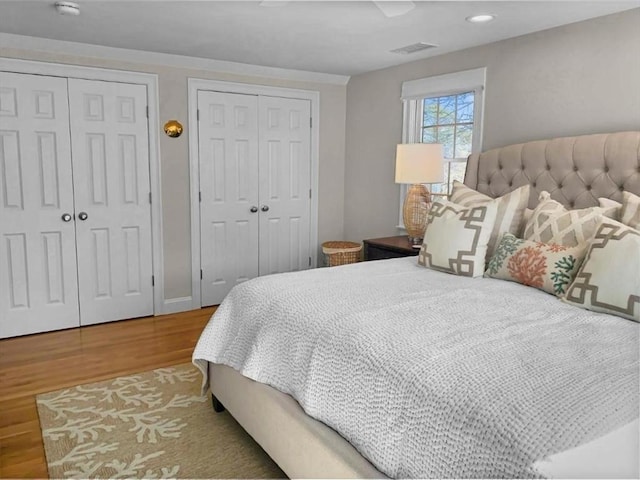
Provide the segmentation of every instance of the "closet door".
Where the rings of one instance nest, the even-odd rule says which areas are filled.
[[[202,271],[201,292],[203,306],[219,304],[234,285],[258,276],[258,112],[257,96],[204,91],[198,91],[199,121],[198,125],[200,186],[201,264]]]
[[[310,268],[310,176],[311,160],[310,137],[311,133],[310,118],[310,102],[306,100],[271,97],[259,97],[259,122],[260,222],[259,235],[260,239],[259,268],[260,275],[302,270]]]
[[[67,80],[62,78],[0,72],[0,338],[79,326],[75,246],[75,230],[73,218],[73,193],[67,95]]]
[[[146,86],[110,82],[69,79],[69,99],[76,220],[77,253],[81,324],[86,325],[153,314],[152,259],[148,130],[146,113],[147,99]]]

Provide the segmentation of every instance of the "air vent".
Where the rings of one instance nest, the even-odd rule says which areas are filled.
[[[395,53],[405,55],[411,54],[428,49],[437,47],[437,45],[421,42],[417,43],[413,44],[396,49],[390,51],[391,53]]]

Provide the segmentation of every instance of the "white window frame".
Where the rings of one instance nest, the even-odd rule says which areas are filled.
[[[486,80],[486,67],[424,78],[403,82],[401,99],[403,107],[402,143],[418,143],[422,142],[423,102],[424,98],[454,95],[470,91],[474,91],[474,118],[472,148],[471,153],[481,152],[482,146],[482,134],[484,102],[484,92]],[[402,215],[402,206],[409,186],[402,184],[400,188],[399,222],[397,228],[404,230]]]

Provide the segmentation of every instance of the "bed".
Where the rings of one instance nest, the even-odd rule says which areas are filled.
[[[214,408],[227,410],[291,478],[478,477],[538,477],[637,476],[638,450],[638,324],[633,319],[637,308],[631,304],[631,319],[578,308],[540,290],[492,278],[467,278],[420,267],[412,257],[264,277],[239,285],[228,295],[201,336],[193,358],[214,398]],[[529,184],[528,207],[535,208],[542,191],[570,209],[598,206],[600,197],[621,203],[624,191],[640,196],[640,131],[552,139],[504,147],[469,157],[464,185],[494,199]]]

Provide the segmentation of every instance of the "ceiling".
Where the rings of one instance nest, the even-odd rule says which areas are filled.
[[[77,0],[82,12],[78,17],[58,15],[53,6],[54,1],[28,0],[12,1],[0,0],[0,32],[76,42],[281,68],[350,76],[399,64],[634,8],[640,7],[640,0],[626,1],[609,0],[593,1],[415,1],[416,7],[404,16],[388,17],[371,1],[318,1],[262,2],[274,4],[267,7],[256,1],[115,1]],[[417,42],[433,43],[439,47],[409,55],[394,54],[388,51]],[[497,18],[488,24],[470,24],[464,18],[477,13],[493,13]]]

